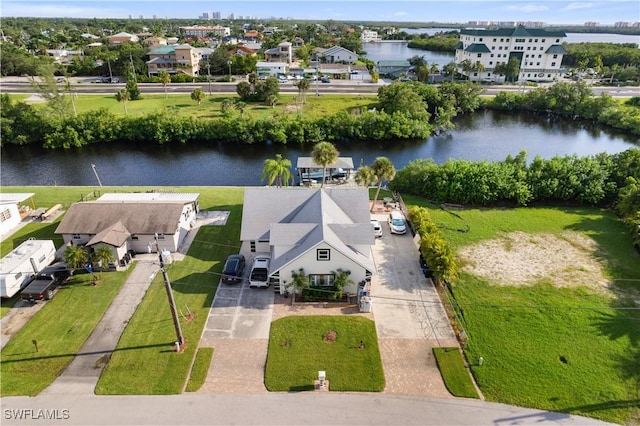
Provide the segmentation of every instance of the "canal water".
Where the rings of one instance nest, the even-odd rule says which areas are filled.
[[[180,186],[250,186],[265,184],[260,179],[264,160],[280,153],[295,165],[299,156],[310,156],[312,146],[255,145],[204,147],[193,144],[185,146],[167,144],[138,147],[123,145],[102,144],[79,149],[59,150],[45,150],[41,148],[8,146],[2,148],[0,180],[3,186],[20,185],[97,185],[93,165],[103,185]],[[522,150],[527,150],[530,160],[537,155],[547,159],[557,155],[592,155],[602,152],[614,153],[638,146],[636,138],[612,134],[575,123],[528,115],[513,115],[496,112],[481,112],[456,119],[456,130],[418,142],[358,143],[337,146],[342,156],[352,157],[356,167],[362,164],[371,164],[377,156],[387,156],[399,170],[414,159],[431,158],[438,164],[450,159],[458,159],[500,161],[509,154],[516,155]]]

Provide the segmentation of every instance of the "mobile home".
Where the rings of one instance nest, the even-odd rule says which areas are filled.
[[[55,245],[52,240],[42,240],[28,239],[0,260],[0,297],[7,298],[11,297],[17,293],[26,286],[32,277],[54,261],[56,253]]]

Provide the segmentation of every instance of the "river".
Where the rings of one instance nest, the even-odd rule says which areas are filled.
[[[8,146],[2,148],[1,181],[3,186],[21,185],[38,186],[66,185],[70,186],[97,185],[97,179],[92,164],[103,185],[178,186],[250,186],[263,184],[260,177],[264,160],[278,153],[291,160],[294,167],[299,156],[310,156],[311,146],[303,148],[287,146],[230,146],[210,147],[158,145],[144,147],[118,146],[104,144],[69,150],[45,150],[40,148]],[[433,158],[437,164],[450,159],[487,160],[492,161],[503,160],[508,154],[515,155],[523,149],[527,150],[530,161],[536,154],[548,159],[556,155],[592,155],[602,152],[615,153],[637,146],[637,138],[611,134],[595,129],[589,129],[579,124],[525,115],[512,115],[495,112],[479,112],[456,120],[456,129],[447,134],[430,137],[426,141],[394,143],[384,145],[360,143],[338,147],[342,156],[352,157],[356,167],[360,164],[371,164],[377,156],[388,156],[398,170],[417,158]]]

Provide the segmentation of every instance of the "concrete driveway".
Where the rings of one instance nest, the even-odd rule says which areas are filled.
[[[264,371],[266,360],[269,334],[275,294],[272,288],[260,289],[249,288],[248,276],[253,259],[251,252],[242,251],[247,261],[243,283],[235,285],[219,284],[200,343],[200,347],[214,347],[214,354],[206,381],[200,391],[206,393],[231,393],[246,394],[267,393],[264,383]]]
[[[371,217],[379,220],[383,228],[383,236],[376,241],[373,252],[378,274],[373,277],[371,287],[372,309],[375,320],[386,381],[385,393],[404,395],[448,398],[452,397],[445,387],[432,352],[432,347],[452,346],[457,348],[458,344],[432,281],[424,277],[419,264],[419,253],[410,232],[404,235],[391,235],[387,220],[388,211],[378,212]]]

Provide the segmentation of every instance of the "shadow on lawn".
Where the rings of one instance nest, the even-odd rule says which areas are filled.
[[[174,346],[174,342],[170,342],[166,343],[135,346],[124,348],[119,348],[112,350],[87,352],[58,354],[24,358],[16,359],[7,359],[7,358],[30,354],[36,352],[35,348],[30,352],[24,352],[11,354],[3,353],[1,364],[6,364],[22,362],[28,362],[49,359],[72,357],[87,356],[103,354],[111,354],[115,352],[124,351],[143,349],[156,347],[171,348]]]

